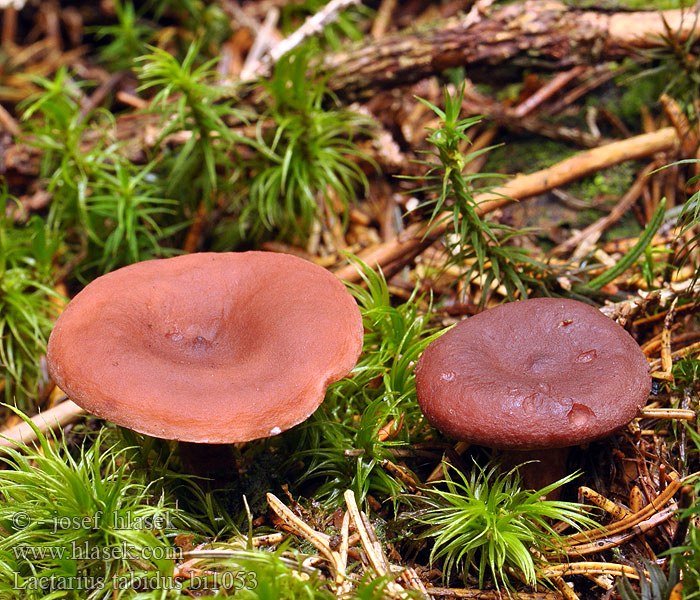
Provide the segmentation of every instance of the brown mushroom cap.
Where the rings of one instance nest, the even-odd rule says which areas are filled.
[[[222,443],[241,442],[277,434],[307,419],[322,402],[327,385],[344,377],[354,366],[361,350],[363,333],[362,319],[356,302],[337,278],[317,265],[290,255],[262,252],[200,253],[138,263],[109,273],[93,281],[73,299],[59,318],[50,337],[47,356],[51,376],[70,398],[89,412],[139,432],[158,437],[193,442]]]
[[[633,338],[620,326],[589,305],[574,300],[541,298],[509,303],[483,312],[461,322],[426,348],[416,367],[416,384],[419,403],[428,421],[438,429],[456,439],[493,448],[531,449],[565,447],[604,437],[630,422],[647,400],[651,385],[647,360]]]

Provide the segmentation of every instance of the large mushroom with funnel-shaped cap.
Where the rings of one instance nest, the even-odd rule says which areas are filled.
[[[428,421],[438,429],[456,439],[488,447],[512,451],[530,451],[569,447],[605,437],[629,423],[646,402],[651,385],[648,363],[637,343],[623,328],[586,303],[565,299],[540,298],[509,303],[482,312],[461,322],[427,347],[416,366],[416,385],[419,404]],[[561,453],[520,454],[521,459],[549,457],[536,467],[543,481],[550,484],[559,473],[549,472],[547,462],[563,464]]]
[[[147,435],[187,442],[218,444],[242,442],[275,435],[307,419],[322,402],[327,385],[344,377],[353,367],[362,348],[363,327],[359,307],[340,281],[327,270],[291,255],[255,251],[239,253],[200,253],[138,263],[99,277],[77,294],[59,318],[49,339],[47,357],[51,376],[72,400],[93,414]]]

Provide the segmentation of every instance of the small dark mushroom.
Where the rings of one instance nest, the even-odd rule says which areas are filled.
[[[519,453],[519,461],[536,458],[544,461],[534,469],[540,476],[534,487],[541,487],[562,476],[565,460],[550,449],[564,448],[602,438],[629,423],[646,402],[651,386],[648,363],[637,343],[624,329],[589,305],[572,300],[541,298],[509,303],[483,312],[461,322],[427,347],[416,366],[416,384],[419,403],[428,421],[442,432],[458,440],[507,451],[529,451],[540,450],[539,454]],[[513,464],[513,458],[505,456],[504,462]]]

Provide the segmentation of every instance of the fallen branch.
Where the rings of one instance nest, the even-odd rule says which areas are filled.
[[[572,563],[549,566],[542,569],[541,575],[546,578],[557,576],[561,576],[585,574],[599,574],[615,576],[620,576],[624,575],[630,578],[638,579],[639,576],[635,568],[626,565],[622,565],[599,562],[582,562],[578,563]]]
[[[681,10],[609,13],[587,10],[574,10],[562,3],[548,0],[530,0],[500,7],[487,16],[474,18],[472,13],[442,22],[432,27],[403,32],[369,42],[364,39],[361,46],[327,57],[324,67],[332,74],[328,85],[339,95],[349,99],[370,96],[378,90],[410,84],[453,67],[482,68],[491,69],[494,65],[506,62],[523,66],[546,63],[557,69],[567,69],[577,65],[622,59],[638,49],[659,46],[663,43],[660,36],[666,33],[664,18],[681,43],[697,30],[694,12]]]
[[[70,400],[67,400],[29,419],[42,434],[62,427],[77,420],[85,414],[85,410]],[[15,448],[22,444],[29,444],[36,441],[37,437],[33,428],[27,422],[23,421],[0,432],[0,447]]]

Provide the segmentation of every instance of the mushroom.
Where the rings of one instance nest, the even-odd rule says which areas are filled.
[[[362,347],[363,329],[359,307],[340,281],[327,270],[292,255],[253,251],[240,253],[200,253],[136,263],[97,278],[76,295],[58,319],[49,340],[47,356],[50,373],[57,385],[75,402],[90,413],[149,436],[202,444],[224,444],[274,436],[307,419],[322,402],[327,386],[345,376],[355,364]]]
[[[426,348],[416,366],[416,384],[418,401],[427,420],[442,432],[458,440],[505,451],[503,461],[510,465],[527,460],[542,460],[541,464],[522,473],[526,486],[539,489],[564,475],[567,450],[554,451],[605,437],[630,422],[647,400],[651,385],[648,363],[637,343],[622,327],[585,303],[564,299],[540,298],[509,303],[487,310],[461,322]]]

